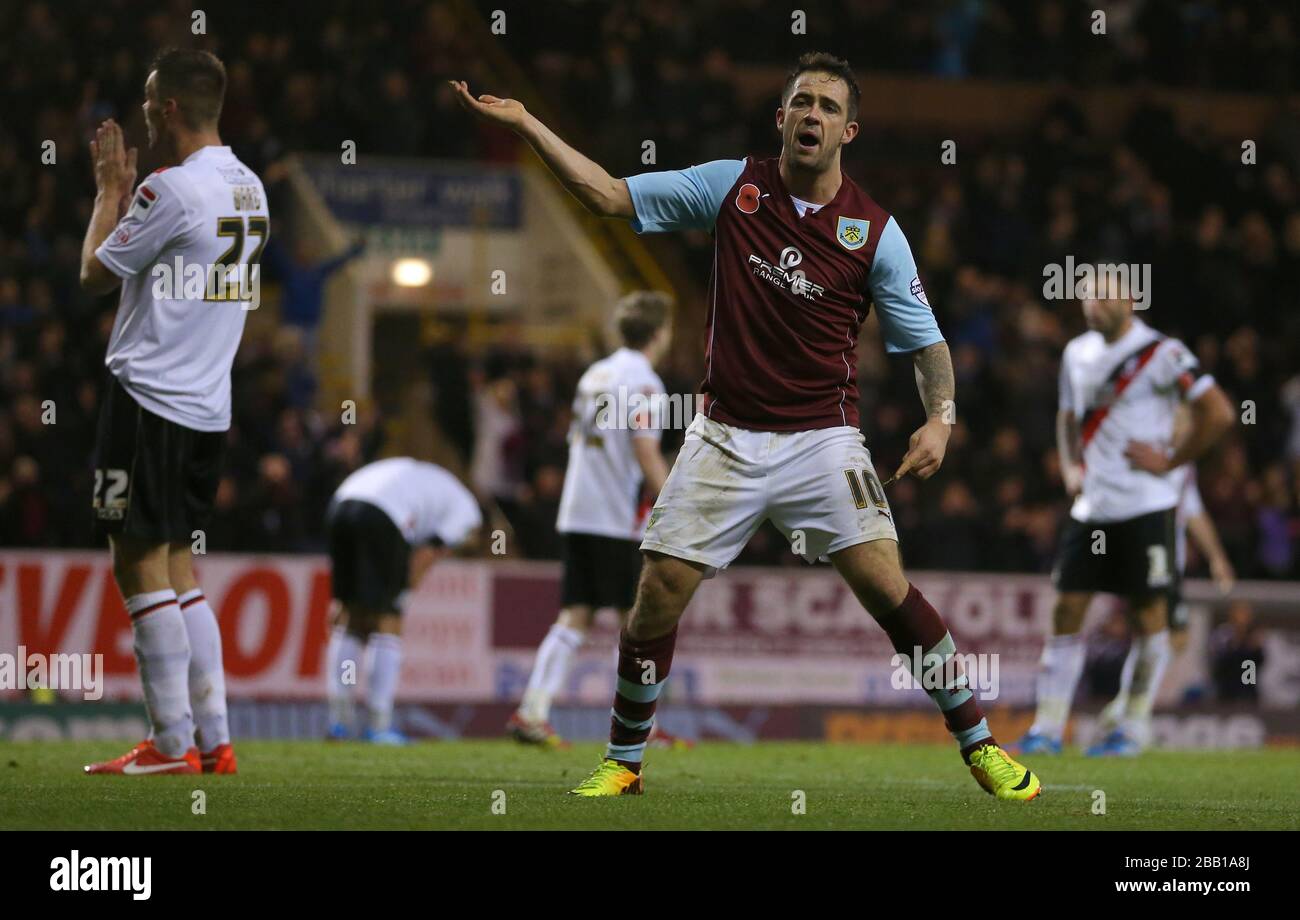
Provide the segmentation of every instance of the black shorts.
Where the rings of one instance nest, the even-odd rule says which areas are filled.
[[[122,534],[153,543],[192,542],[196,531],[204,531],[210,519],[219,483],[226,432],[197,431],[158,416],[139,405],[116,378],[110,375],[98,423],[95,451],[92,500],[95,533],[100,540],[111,534]]]
[[[582,605],[599,608],[631,609],[635,598],[642,560],[638,541],[586,534],[564,533],[562,537],[563,572],[561,602],[563,607]]]
[[[332,503],[327,514],[328,550],[331,562],[333,597],[344,604],[374,611],[401,613],[399,597],[408,589],[411,547],[390,517],[379,507],[362,500],[347,499]]]
[[[1177,590],[1179,580],[1175,559],[1175,512],[1171,509],[1146,514],[1128,520],[1115,522],[1081,522],[1071,519],[1064,534],[1054,573],[1055,587],[1062,592],[1103,592],[1129,597],[1140,597]]]

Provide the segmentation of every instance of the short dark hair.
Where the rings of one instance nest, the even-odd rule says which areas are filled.
[[[150,67],[155,74],[159,98],[174,98],[178,100],[182,119],[191,130],[217,124],[220,118],[226,86],[226,71],[221,61],[210,52],[194,49],[168,49],[159,53]]]
[[[615,321],[623,341],[628,347],[638,349],[645,347],[670,317],[672,302],[670,295],[656,291],[635,291],[623,297],[615,307]]]
[[[844,82],[848,90],[848,117],[850,121],[856,119],[861,95],[858,83],[851,67],[846,60],[826,52],[808,52],[800,57],[793,68],[787,74],[781,97],[783,106],[787,102],[796,80],[802,73],[815,71],[828,73]]]

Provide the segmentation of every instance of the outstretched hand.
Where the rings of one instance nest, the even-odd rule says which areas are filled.
[[[464,108],[489,121],[517,130],[523,123],[528,114],[523,105],[515,99],[501,98],[485,94],[477,97],[471,96],[466,81],[448,81],[459,102]]]

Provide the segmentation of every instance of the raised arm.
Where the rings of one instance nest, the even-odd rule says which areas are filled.
[[[528,143],[569,192],[573,194],[587,209],[598,216],[631,219],[635,217],[633,202],[625,180],[613,177],[603,168],[567,144],[545,125],[529,113],[519,101],[487,95],[471,96],[465,81],[451,81],[450,84],[462,106],[483,119],[511,129]]]
[[[95,253],[124,215],[133,189],[136,173],[137,148],[125,149],[121,128],[111,118],[98,128],[96,138],[90,142],[97,191],[92,213],[83,242],[80,266],[80,283],[83,289],[92,294],[105,294],[118,286],[121,279],[101,263]]]

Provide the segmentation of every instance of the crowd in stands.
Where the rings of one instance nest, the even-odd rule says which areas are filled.
[[[1063,91],[1026,136],[982,138],[963,148],[961,168],[939,166],[938,138],[865,130],[845,166],[898,220],[911,242],[957,369],[959,414],[944,470],[930,484],[903,480],[889,490],[907,561],[914,567],[1045,572],[1067,509],[1053,446],[1060,348],[1082,328],[1077,302],[1044,300],[1041,267],[1066,257],[1153,265],[1152,325],[1183,338],[1251,418],[1200,469],[1200,489],[1241,577],[1300,578],[1300,198],[1300,119],[1282,107],[1259,142],[1259,163],[1242,166],[1239,141],[1190,130],[1154,104],[1137,109],[1121,137],[1101,136],[1070,97],[1069,86],[1160,84],[1269,93],[1294,87],[1296,13],[1284,4],[1107,2],[1109,40],[1100,41],[1065,0],[903,4],[844,0],[811,6],[805,45],[847,53],[863,75],[875,71],[1054,82]],[[368,413],[354,426],[317,412],[308,340],[321,282],[275,210],[285,152],[336,151],[343,135],[373,154],[500,159],[512,156],[508,140],[461,117],[443,79],[482,75],[448,4],[399,0],[375,7],[324,0],[304,14],[298,3],[252,5],[236,14],[210,10],[206,45],[224,57],[230,79],[222,136],[271,189],[273,226],[268,278],[293,315],[281,329],[251,323],[234,370],[235,419],[209,543],[211,549],[318,550],[325,504],[342,476],[385,451],[382,420]],[[0,325],[0,546],[90,546],[90,458],[116,297],[93,298],[78,289],[76,264],[94,190],[87,146],[93,126],[108,115],[122,120],[132,143],[144,144],[139,108],[147,62],[159,47],[193,42],[189,5],[171,2],[144,16],[123,0],[69,5],[39,1],[0,9],[6,111],[0,127]],[[619,174],[638,170],[625,138],[658,137],[664,167],[775,150],[770,104],[745,108],[733,65],[790,58],[789,11],[749,0],[478,4],[508,9],[507,47],[530,81],[588,132],[575,139]],[[480,495],[502,507],[530,557],[554,555],[553,522],[563,476],[568,405],[581,365],[517,352],[465,353],[429,364],[445,413],[464,421],[453,433]],[[886,359],[870,328],[859,353],[863,426],[880,467],[898,462],[919,419],[914,382],[905,361]],[[773,529],[764,529],[740,561],[800,565]],[[704,235],[682,237],[688,261],[706,279],[710,252]],[[702,348],[698,330],[682,329],[678,348]],[[668,380],[670,390],[690,393],[698,380]],[[54,141],[55,162],[41,159],[44,141]],[[141,174],[159,165],[142,151]]]

